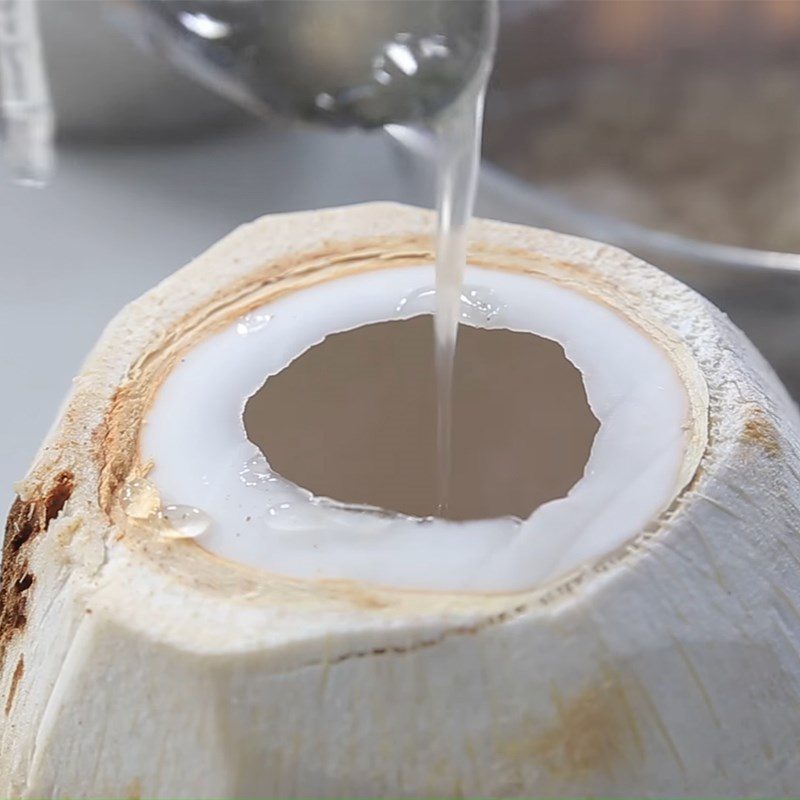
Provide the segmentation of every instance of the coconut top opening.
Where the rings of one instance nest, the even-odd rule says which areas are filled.
[[[375,323],[332,335],[294,360],[286,369],[271,377],[247,402],[243,422],[249,438],[263,453],[273,472],[319,496],[350,505],[370,506],[421,518],[439,516],[454,520],[486,519],[509,516],[524,519],[543,503],[564,496],[583,475],[598,424],[587,404],[582,378],[557,342],[528,333],[461,325],[454,369],[452,463],[448,506],[440,511],[437,488],[436,395],[432,316],[424,315],[405,320]]]
[[[530,589],[613,552],[645,528],[672,501],[679,489],[687,443],[688,396],[671,358],[648,335],[606,305],[549,280],[473,267],[466,271],[459,358],[467,357],[477,371],[490,370],[493,380],[509,381],[510,393],[496,392],[492,401],[505,418],[486,420],[464,462],[477,463],[473,453],[487,456],[463,483],[462,498],[452,511],[461,521],[427,517],[433,495],[385,483],[399,466],[406,483],[426,473],[414,470],[415,448],[408,428],[394,428],[394,436],[408,436],[405,460],[375,469],[375,482],[361,494],[350,491],[369,478],[365,464],[388,447],[383,413],[412,402],[418,410],[435,397],[402,398],[414,364],[397,364],[391,376],[383,350],[412,345],[411,353],[425,345],[428,366],[433,362],[429,316],[434,304],[432,266],[366,272],[296,291],[254,311],[188,352],[159,389],[142,434],[142,456],[155,464],[151,476],[165,502],[196,506],[208,513],[214,524],[196,543],[222,557],[275,573],[302,579],[352,580],[399,588],[444,591],[504,592]],[[362,436],[359,470],[347,475],[347,412],[356,415],[379,437],[372,445]],[[491,462],[490,438],[495,434],[512,440],[519,429],[515,458]],[[352,363],[354,348],[370,355],[373,368],[388,371],[370,383]],[[526,479],[503,486],[508,465],[527,469]],[[333,471],[314,455],[330,457],[337,445],[344,447]],[[463,432],[468,440],[482,413],[476,406]],[[534,395],[537,371],[547,385]],[[343,506],[341,502],[377,505],[382,509]],[[333,375],[319,368],[323,359],[334,365]],[[496,363],[502,350],[508,357],[506,365]],[[519,395],[531,394],[528,409]],[[424,425],[411,432],[424,438]]]

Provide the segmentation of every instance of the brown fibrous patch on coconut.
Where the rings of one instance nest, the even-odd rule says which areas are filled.
[[[74,475],[68,471],[63,471],[56,477],[48,491],[39,499],[27,501],[17,497],[12,506],[6,524],[2,565],[0,572],[0,669],[3,664],[9,643],[15,635],[23,630],[27,621],[27,607],[29,591],[35,582],[35,576],[29,569],[29,554],[31,543],[59,514],[70,497],[74,488]]]

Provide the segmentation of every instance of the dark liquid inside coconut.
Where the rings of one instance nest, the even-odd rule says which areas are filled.
[[[372,506],[420,517],[439,516],[459,520],[512,516],[524,518],[544,502],[564,496],[582,476],[598,424],[588,406],[582,378],[559,344],[532,334],[460,325],[454,372],[451,482],[448,510],[440,515],[437,488],[437,396],[431,315],[404,320],[378,323],[331,335],[268,380],[246,404],[244,421],[249,439],[259,447],[276,473],[317,495],[348,504]]]

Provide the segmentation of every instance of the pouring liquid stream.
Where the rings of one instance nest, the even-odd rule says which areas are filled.
[[[447,517],[452,479],[453,397],[453,380],[464,271],[467,257],[467,227],[473,212],[480,158],[482,124],[485,90],[485,81],[460,98],[437,125],[438,173],[437,204],[436,301],[434,323],[437,402],[437,502],[439,516]]]

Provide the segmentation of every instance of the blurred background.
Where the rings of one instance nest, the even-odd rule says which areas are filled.
[[[727,312],[759,346],[795,395],[800,397],[800,373],[795,340],[800,314],[800,3],[795,0],[501,0],[501,23],[496,63],[488,97],[477,214],[538,225],[618,243],[691,284]],[[314,128],[276,117],[256,118],[183,75],[125,22],[126,0],[42,0],[38,6],[58,125],[58,164],[52,182],[41,190],[17,186],[4,174],[0,187],[0,502],[11,502],[11,484],[24,473],[86,353],[114,312],[239,224],[263,214],[382,199],[433,206],[430,139],[417,131],[368,132]]]

